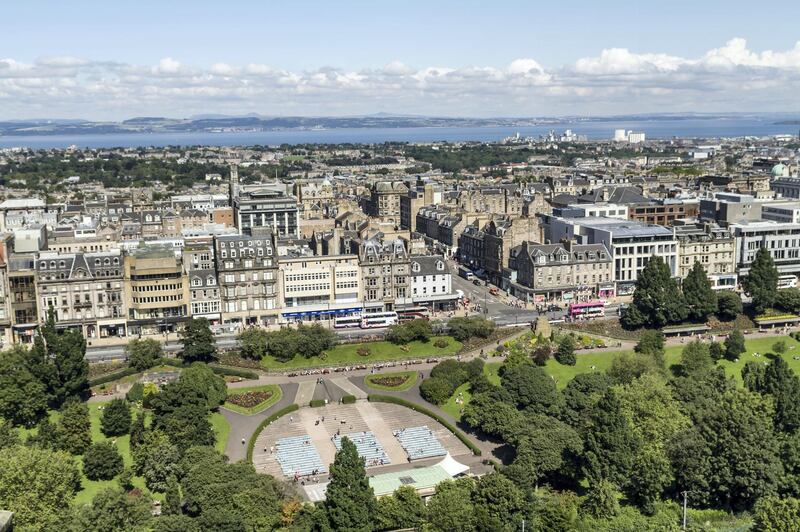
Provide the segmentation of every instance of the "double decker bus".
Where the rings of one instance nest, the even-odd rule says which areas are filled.
[[[350,316],[336,317],[334,320],[334,328],[357,328],[361,326],[361,321],[362,319],[360,314],[356,314]]]
[[[779,289],[792,288],[796,288],[798,284],[797,276],[789,274],[790,275],[780,275],[778,278],[777,288]]]
[[[580,303],[571,303],[568,307],[568,316],[572,319],[588,319],[604,317],[605,313],[605,301],[599,300]]]
[[[388,312],[366,313],[361,316],[361,328],[382,328],[397,324],[398,320],[398,316],[397,312],[392,311]]]
[[[414,319],[426,319],[426,320],[430,318],[430,312],[428,308],[423,306],[418,306],[414,307],[407,307],[402,309],[398,309],[397,312],[399,321],[410,321]]]

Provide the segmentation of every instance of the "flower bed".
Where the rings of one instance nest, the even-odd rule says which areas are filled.
[[[245,415],[251,415],[266,410],[281,400],[282,394],[280,387],[276,385],[266,385],[260,386],[236,389],[229,389],[229,394],[223,407]]]
[[[391,376],[375,378],[370,379],[371,383],[386,387],[398,387],[406,383],[410,377],[409,375],[404,375],[400,376]]]
[[[227,401],[235,405],[245,408],[252,408],[266,401],[271,398],[273,394],[272,391],[266,390],[259,390],[257,391],[251,391],[230,395],[227,399]]]
[[[369,375],[365,378],[365,382],[368,387],[381,390],[394,391],[402,391],[408,389],[413,386],[416,382],[418,374],[417,371],[405,371],[401,372],[397,372]]]

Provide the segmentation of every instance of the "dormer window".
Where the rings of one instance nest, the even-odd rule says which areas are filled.
[[[191,286],[193,287],[197,287],[202,286],[202,281],[200,278],[196,277],[193,277],[191,281]]]
[[[47,265],[47,263],[45,262],[41,262],[40,265],[40,269],[46,269]]]
[[[415,272],[419,272],[421,268],[420,269],[420,265],[418,262],[414,262],[412,265],[412,271]]]
[[[437,261],[437,270],[441,271],[444,270],[445,266],[443,262],[441,261]]]

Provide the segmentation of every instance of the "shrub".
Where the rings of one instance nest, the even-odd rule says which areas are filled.
[[[239,344],[240,353],[243,358],[254,360],[261,360],[267,353],[267,340],[269,333],[267,330],[259,328],[247,328],[239,334],[237,339]]]
[[[299,409],[299,405],[293,403],[272,414],[263,420],[256,428],[249,439],[247,454],[247,461],[252,463],[253,452],[256,441],[263,429],[274,421],[286,415]]]
[[[353,395],[346,395],[342,397],[342,404],[354,404],[356,401],[356,397]]]
[[[101,418],[101,430],[105,436],[119,436],[125,434],[130,430],[131,420],[131,412],[130,407],[124,399],[115,399],[106,405]]]
[[[570,335],[565,335],[559,342],[555,357],[558,362],[563,365],[573,366],[576,364],[575,345],[575,339]]]
[[[360,346],[356,351],[358,355],[364,357],[369,356],[371,352],[369,348],[366,346]]]
[[[128,367],[123,370],[112,373],[107,374],[89,381],[91,387],[101,386],[100,385],[115,381],[125,377],[137,374],[139,371],[132,367]]]
[[[133,339],[126,345],[125,350],[130,366],[138,371],[144,371],[154,366],[163,356],[163,349],[161,343],[153,339]]]
[[[310,401],[309,406],[313,408],[321,407],[325,406],[325,400],[321,399],[315,399]]]
[[[126,398],[129,402],[134,403],[138,403],[143,400],[144,386],[142,383],[138,382],[132,385],[132,386],[126,394]]]
[[[433,345],[438,348],[443,349],[448,347],[449,343],[443,338],[438,338],[434,343]]]
[[[772,345],[772,349],[775,353],[780,354],[784,354],[787,350],[788,348],[786,342],[783,340],[781,340],[776,342]]]
[[[431,377],[431,378],[424,380],[420,385],[420,395],[427,401],[434,404],[440,405],[445,403],[455,391],[455,387],[444,378]]]
[[[717,295],[718,301],[718,305],[717,316],[724,321],[730,321],[735,319],[740,313],[741,315],[743,309],[741,297],[737,293],[730,291],[720,291]]]
[[[453,318],[448,321],[448,328],[451,335],[458,341],[463,342],[468,340],[473,337],[488,338],[495,329],[495,325],[493,321],[476,316],[474,317],[457,317]]]
[[[83,470],[86,477],[90,480],[110,480],[123,471],[124,467],[123,460],[115,445],[110,442],[98,442],[91,445],[84,454],[83,459]]]
[[[309,326],[301,325],[294,329],[288,328],[266,333],[266,352],[281,362],[289,361],[299,354],[306,358],[318,356],[324,351],[335,346],[338,339],[336,334],[318,324]]]
[[[260,377],[258,374],[252,371],[244,369],[234,368],[213,364],[208,366],[216,374],[224,376],[232,376],[250,380],[256,380]]]
[[[386,339],[391,342],[397,344],[407,344],[413,341],[420,341],[425,342],[429,340],[433,333],[431,325],[429,321],[424,319],[415,319],[405,323],[391,326],[387,332]]]

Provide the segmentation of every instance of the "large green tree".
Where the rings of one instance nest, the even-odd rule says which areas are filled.
[[[225,402],[227,395],[227,386],[225,380],[221,377],[213,372],[209,366],[203,363],[195,363],[181,372],[180,380],[181,384],[188,388],[195,390],[200,391],[206,399],[206,404],[209,409],[214,409]]]
[[[682,283],[682,289],[688,310],[689,318],[699,322],[704,322],[708,317],[717,312],[717,297],[715,292],[712,288],[712,284],[708,278],[705,270],[699,261],[695,261],[694,265]]]
[[[154,366],[160,358],[164,356],[162,344],[156,340],[152,339],[134,339],[129,341],[125,348],[126,355],[128,359],[130,366],[138,371],[144,371]]]
[[[653,256],[638,276],[632,302],[622,317],[622,324],[629,328],[648,327],[659,328],[672,323],[679,323],[687,317],[687,308],[682,294],[673,278],[668,265],[658,256]]]
[[[75,455],[83,454],[92,442],[91,433],[91,424],[87,404],[74,398],[66,402],[62,407],[59,420],[57,427],[58,443],[59,447]]]
[[[761,499],[756,503],[753,516],[754,520],[753,532],[785,532],[797,530],[800,523],[800,500],[793,498],[780,498],[773,496],[768,496]]]
[[[101,419],[101,430],[103,434],[110,437],[123,435],[129,432],[132,418],[130,407],[125,399],[116,398],[105,405]]]
[[[754,261],[751,263],[748,275],[743,278],[742,285],[746,293],[750,295],[752,299],[754,308],[756,313],[762,313],[767,309],[772,307],[776,303],[777,295],[778,271],[770,254],[766,247],[761,247],[757,252]]]
[[[519,408],[531,407],[540,412],[555,413],[559,411],[561,403],[561,397],[556,388],[556,384],[549,374],[542,368],[531,364],[524,364],[507,369],[502,373],[501,380],[503,388],[507,390]]]
[[[61,451],[56,452],[25,446],[15,446],[0,450],[0,508],[14,512],[15,529],[24,530],[42,530],[52,523],[67,510],[76,492],[80,486],[80,473],[76,464],[71,456]]]
[[[524,495],[515,484],[506,477],[498,473],[492,473],[482,477],[477,483],[472,497],[477,526],[479,530],[494,531],[500,532],[505,531],[512,532],[518,530],[523,517],[522,512],[524,505]]]
[[[330,468],[330,482],[328,486],[324,505],[330,526],[335,530],[373,531],[373,517],[376,511],[376,504],[373,491],[366,477],[363,458],[360,457],[354,443],[345,437],[342,441],[341,449],[336,453],[334,461]]]
[[[410,486],[401,486],[390,496],[381,497],[377,502],[376,528],[382,530],[407,529],[417,529],[424,521],[426,509],[424,503],[414,487]]]
[[[144,477],[147,487],[154,491],[165,492],[169,486],[169,479],[178,473],[180,456],[177,446],[172,443],[163,432],[156,430],[145,432],[142,442],[133,449],[133,469],[139,475]]]
[[[464,478],[451,481],[440,482],[436,487],[434,495],[429,499],[427,506],[427,521],[431,529],[437,532],[463,531],[467,532],[474,531],[476,526],[476,520],[472,503],[472,495],[475,488],[475,482],[470,478]]]
[[[0,356],[0,417],[20,426],[31,427],[37,423],[45,413],[47,408],[47,400],[46,389],[43,383],[32,374],[28,367],[26,349],[20,346],[16,346]]]
[[[117,487],[102,489],[92,498],[92,503],[78,508],[73,516],[69,518],[64,528],[69,532],[144,532],[150,529],[148,525],[152,518],[151,507],[151,498],[148,493],[127,492]]]
[[[109,441],[95,442],[85,452],[83,458],[83,471],[86,477],[91,480],[110,480],[122,472],[124,468],[123,459],[115,445]]]
[[[745,340],[744,336],[739,329],[734,329],[724,341],[725,353],[725,358],[730,361],[736,361],[740,355],[746,351]]]
[[[628,484],[634,465],[634,461],[642,446],[641,438],[632,427],[629,418],[623,410],[623,405],[616,391],[610,388],[596,404],[593,410],[586,436],[583,463],[584,473],[592,483],[604,479],[623,487]]]
[[[187,362],[210,362],[216,359],[217,353],[216,344],[216,340],[211,330],[209,321],[205,318],[193,318],[186,321],[183,328],[180,332],[181,341],[183,348],[180,357]]]

